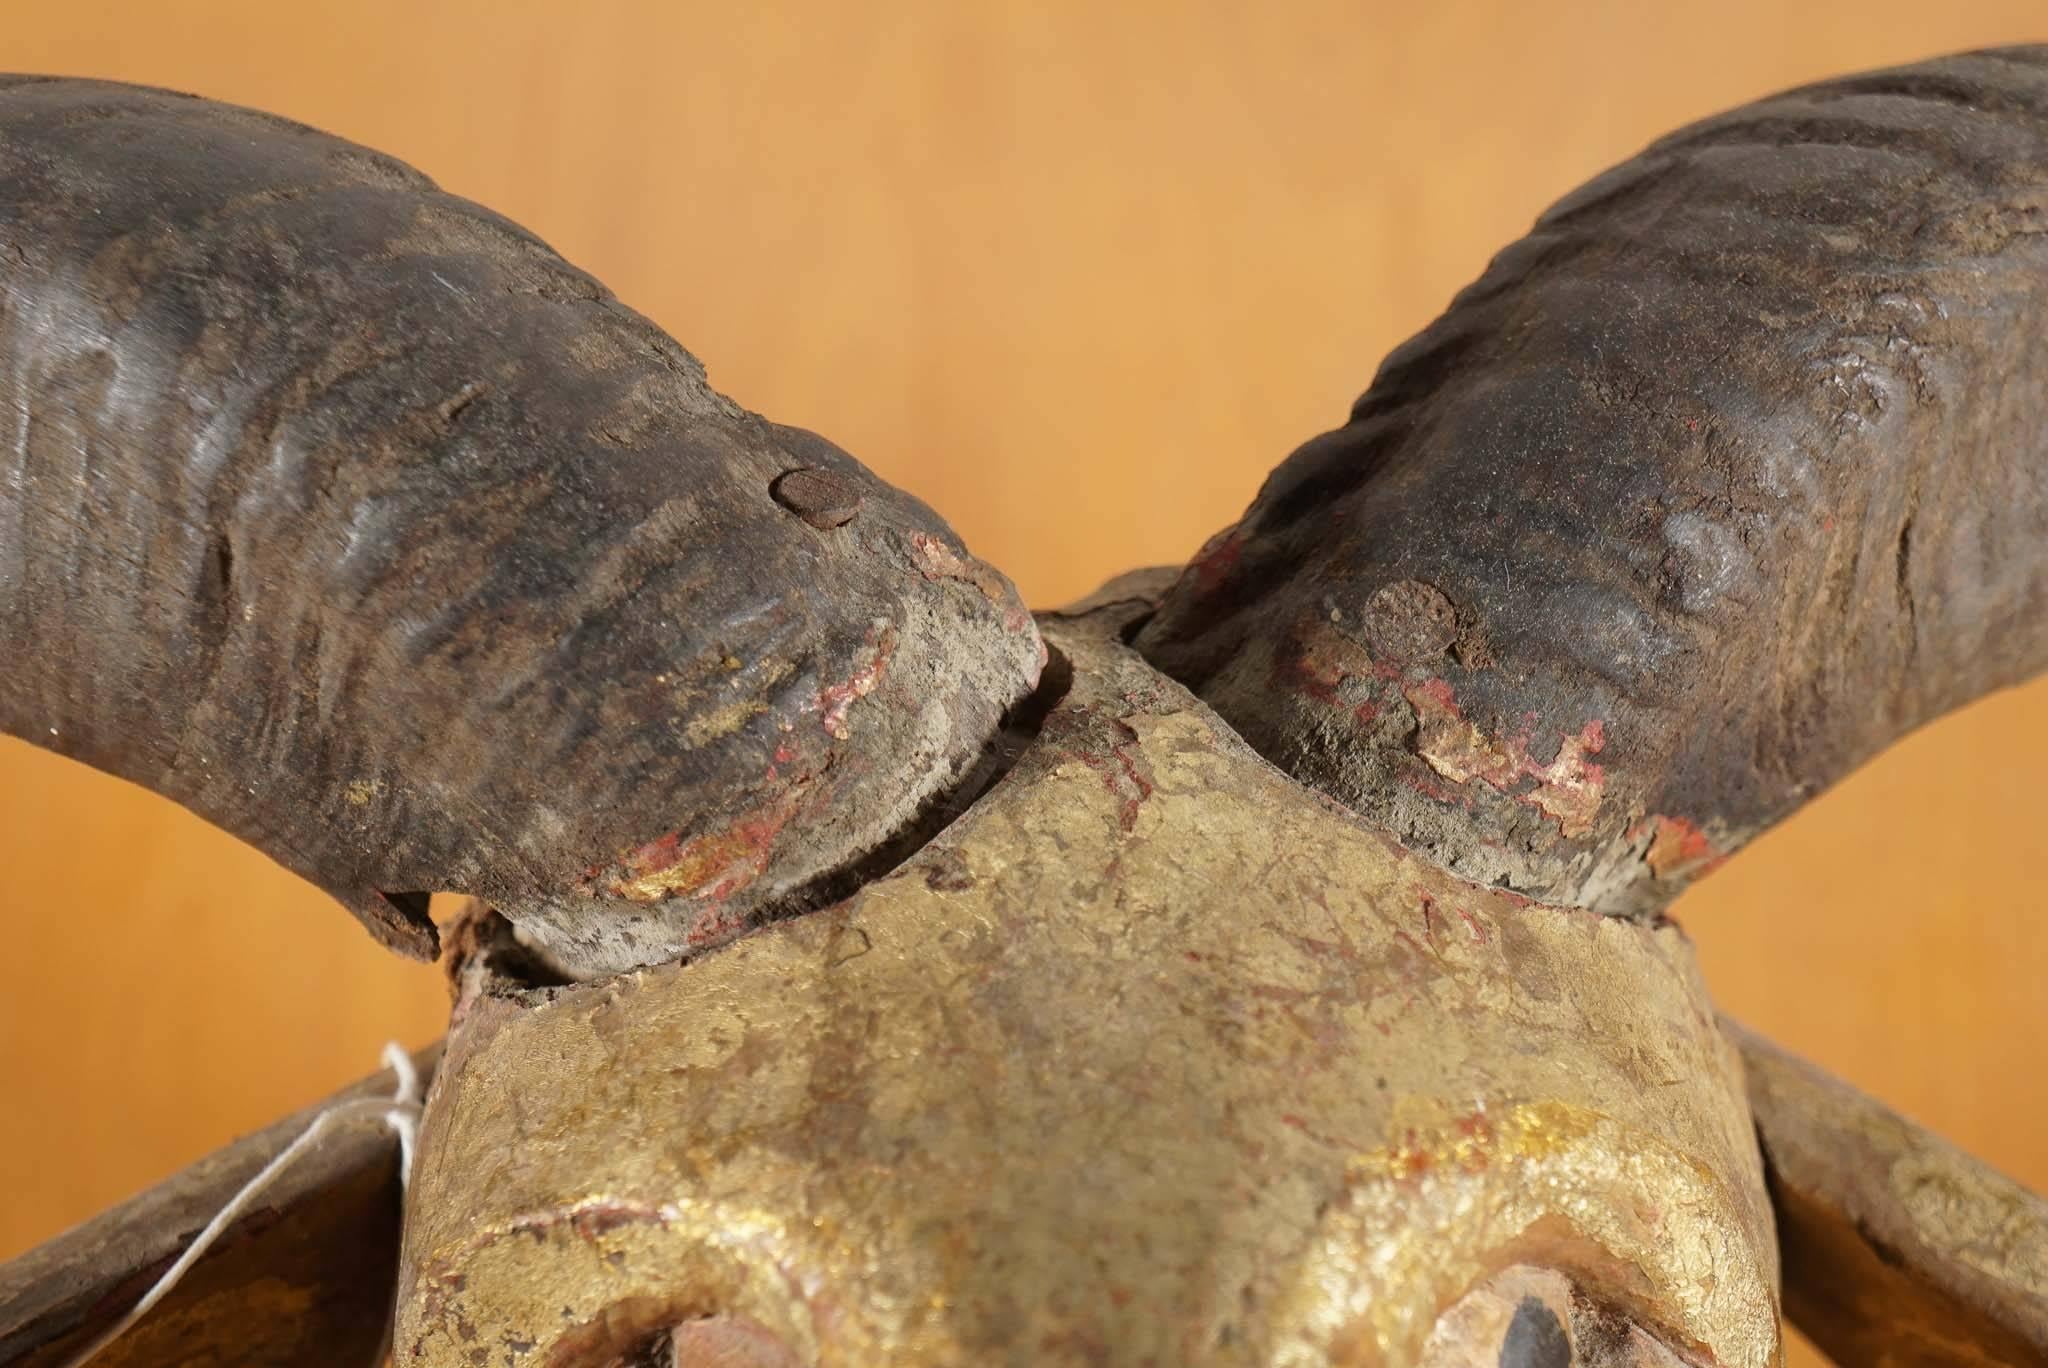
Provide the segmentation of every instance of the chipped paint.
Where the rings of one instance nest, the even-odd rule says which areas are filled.
[[[1727,858],[1699,826],[1685,818],[1658,814],[1635,826],[1628,835],[1636,843],[1648,839],[1644,859],[1658,880],[1702,876],[1718,867]]]
[[[465,1366],[481,1343],[515,1367],[607,1361],[581,1330],[651,1306],[744,1316],[787,1337],[804,1362],[952,1368],[1022,1343],[1031,1362],[1317,1367],[1335,1362],[1414,1363],[1442,1308],[1505,1260],[1560,1258],[1597,1296],[1624,1289],[1727,1368],[1767,1368],[1776,1361],[1769,1204],[1740,1091],[1685,940],[1674,931],[1539,907],[1437,868],[1260,761],[1203,708],[1086,625],[1053,629],[1072,681],[1010,773],[932,844],[835,907],[774,922],[716,954],[560,991],[461,1027],[416,1168],[398,1303],[402,1363]],[[587,1238],[570,1218],[472,1249],[468,1232],[583,1208],[600,1213]],[[688,903],[696,928],[744,908]],[[437,1302],[420,1268],[467,1282]],[[671,1220],[609,1223],[612,1209],[674,1213]],[[1002,1162],[1015,1136],[1034,1137],[1030,1163]],[[681,839],[647,855],[658,868],[689,853]],[[1092,1251],[1116,1252],[1107,1281]]]
[[[872,637],[873,653],[869,660],[854,671],[847,679],[821,689],[817,696],[816,704],[824,730],[836,740],[847,740],[852,733],[847,714],[854,701],[869,695],[880,681],[896,648],[898,637],[894,628],[885,625]]]
[[[1376,661],[1356,643],[1318,623],[1310,623],[1306,631],[1290,635],[1287,648],[1275,654],[1271,671],[1273,683],[1332,707],[1349,710],[1359,726],[1369,726],[1379,714],[1379,703],[1366,694],[1374,682],[1397,683],[1401,675],[1398,666]]]
[[[586,890],[641,903],[653,903],[677,896],[696,896],[717,902],[748,886],[764,871],[771,856],[773,842],[801,806],[800,797],[807,785],[798,783],[782,797],[721,830],[686,839],[680,831],[671,832],[624,853],[615,872],[586,875]]]
[[[1003,627],[1014,633],[1033,629],[1032,619],[1003,575],[985,562],[957,551],[940,537],[922,532],[912,532],[908,538],[912,560],[924,578],[931,581],[956,580],[972,585],[990,602],[1004,609]]]
[[[758,699],[749,698],[733,702],[700,716],[692,717],[683,728],[684,740],[690,748],[695,749],[737,732],[755,717],[762,715],[769,711],[767,704]]]
[[[1604,748],[1604,722],[1590,719],[1577,733],[1563,736],[1553,760],[1539,765],[1529,754],[1530,735],[1526,731],[1504,739],[1489,736],[1463,716],[1449,683],[1435,677],[1402,690],[1419,717],[1415,751],[1441,776],[1460,784],[1480,781],[1556,820],[1563,835],[1573,838],[1590,832],[1601,805],[1605,780],[1603,766],[1586,758]],[[1533,788],[1516,791],[1523,779],[1533,780]]]
[[[1133,753],[1139,742],[1138,734],[1128,725],[1117,719],[1103,719],[1103,728],[1124,737],[1104,750],[1076,745],[1067,752],[1101,776],[1104,787],[1120,800],[1119,827],[1126,835],[1135,829],[1139,813],[1154,791],[1154,785]]]

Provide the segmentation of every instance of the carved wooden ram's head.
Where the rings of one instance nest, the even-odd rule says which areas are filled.
[[[1385,365],[1343,428],[1307,443],[1185,570],[1126,576],[1086,603],[1037,617],[930,512],[823,439],[741,411],[679,346],[524,231],[380,155],[269,116],[141,88],[25,77],[0,81],[0,713],[8,731],[170,795],[321,885],[400,950],[433,953],[428,892],[474,894],[450,958],[459,999],[407,1205],[394,1352],[397,1364],[1741,1365],[1777,1360],[1782,1246],[1794,1312],[1840,1353],[1889,1362],[2041,1362],[2048,1353],[2048,1231],[2034,1199],[1716,1020],[1684,937],[1659,912],[1683,886],[1908,728],[2041,667],[2048,638],[2048,51],[1982,53],[1803,89],[1683,130],[1565,199]],[[136,1290],[105,1270],[0,1332],[53,1356]],[[272,1344],[262,1315],[220,1325],[147,1321],[112,1353],[160,1357],[171,1343]],[[322,1274],[280,1324],[315,1325]],[[85,1276],[45,1254],[39,1277]]]

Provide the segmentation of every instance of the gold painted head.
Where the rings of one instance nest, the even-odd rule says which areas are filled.
[[[772,926],[700,960],[583,986],[464,1000],[413,1186],[397,1361],[458,1364],[481,1343],[524,1346],[514,1362],[600,1368],[661,1332],[709,1317],[748,1328],[737,1362],[827,1364],[1513,1365],[1714,1363],[1764,1368],[1778,1356],[1775,1245],[1737,1059],[1718,1029],[1682,933],[1486,891],[1420,860],[1255,757],[1211,712],[1116,640],[1130,614],[1113,609],[1044,624],[1072,679],[1013,770],[940,840],[839,907]]]

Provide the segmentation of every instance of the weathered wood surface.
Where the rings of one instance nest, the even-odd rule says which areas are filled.
[[[540,991],[469,974],[422,1138],[399,1292],[397,1361],[406,1368],[468,1368],[488,1343],[491,1368],[593,1368],[710,1313],[749,1336],[747,1363],[906,1368],[1272,1368],[1276,1365],[1515,1363],[1485,1307],[1446,1310],[1513,1265],[1561,1294],[1544,1310],[1589,1366],[1597,1344],[1691,1346],[1725,1368],[1771,1368],[1778,1360],[1775,1246],[1736,1053],[1717,1029],[1687,941],[1678,930],[1539,905],[1450,876],[1259,760],[1204,706],[1131,654],[1121,637],[1146,596],[1142,577],[1097,596],[1098,611],[1043,620],[1070,683],[1005,777],[936,840],[838,906],[776,923],[696,961]]]
[[[1468,877],[1607,912],[1650,913],[1734,849],[1913,726],[2048,664],[2048,447],[2048,47],[1969,54],[1837,79],[1763,100],[1677,131],[1557,203],[1429,328],[1389,355],[1345,427],[1309,442],[1275,471],[1243,519],[1204,549],[1138,640],[1144,654],[1201,694],[1265,754]]]
[[[401,1200],[396,1139],[386,1128],[362,1125],[333,1130],[294,1163],[233,1223],[160,1304],[94,1360],[95,1368],[140,1368],[374,1364],[381,1361],[388,1330],[400,1234]],[[396,1079],[386,1070],[207,1157],[166,1181],[0,1268],[0,1364],[55,1368],[126,1313],[238,1189],[332,1102],[391,1095]],[[424,1083],[440,1059],[438,1043],[414,1056]]]
[[[2048,1202],[1881,1104],[1733,1023],[1725,1024],[1741,1048],[1776,1213],[1788,1318],[1839,1364],[1861,1368],[1933,1368],[1942,1365],[2048,1365]]]
[[[694,356],[528,232],[388,157],[274,116],[157,90],[91,81],[0,76],[0,414],[0,658],[8,661],[0,729],[162,792],[325,888],[394,947],[430,954],[429,892],[484,896],[575,974],[659,961],[724,939],[896,838],[972,764],[1039,671],[1042,648],[1010,584],[968,553],[940,518],[819,436],[763,420],[716,393]]]

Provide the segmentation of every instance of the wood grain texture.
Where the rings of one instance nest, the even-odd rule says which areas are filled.
[[[384,154],[273,114],[130,83],[0,75],[0,410],[13,415],[0,455],[0,654],[11,661],[0,730],[162,792],[326,889],[392,948],[433,959],[432,892],[485,897],[569,974],[609,973],[716,944],[816,891],[906,832],[964,776],[1035,681],[1044,653],[1012,585],[972,557],[934,514],[816,434],[763,420],[712,390],[696,357],[526,230]]]
[[[1787,1316],[1841,1363],[1890,1368],[2048,1363],[2048,1202],[1851,1087],[1731,1022],[1723,1022],[1740,1047],[1776,1215]]]
[[[1128,566],[1180,562],[1245,507],[1264,475],[1305,435],[1339,422],[1362,377],[1568,188],[1689,120],[1799,82],[1971,46],[2044,37],[2037,0],[1875,0],[1849,8],[1738,0],[1719,5],[1299,3],[1271,16],[1226,6],[907,3],[889,21],[823,4],[613,3],[576,12],[538,3],[364,1],[344,8],[207,0],[191,5],[23,6],[0,34],[0,67],[153,82],[280,110],[407,159],[449,187],[526,223],[696,349],[724,393],[833,438],[936,509],[1037,605],[1065,601]],[[382,1039],[431,1040],[447,1013],[434,973],[389,961],[308,886],[160,801],[12,742],[0,753],[0,869],[15,972],[0,1006],[0,1073],[17,1107],[0,1141],[0,1253],[22,1248],[363,1071]],[[1722,1006],[2023,1180],[2048,1185],[2048,1094],[2037,1081],[2048,929],[2037,887],[2039,773],[2048,763],[2048,688],[1993,697],[1911,738],[1752,847],[1679,903]]]
[[[1134,641],[1150,660],[1198,692],[1269,758],[1468,878],[1615,915],[1655,915],[1691,882],[1910,728],[2048,666],[2048,245],[2048,47],[2016,45],[1835,78],[1742,106],[1675,131],[1559,199],[1431,324],[1388,356],[1345,426],[1307,441],[1270,475],[1244,517],[1209,541]]]

